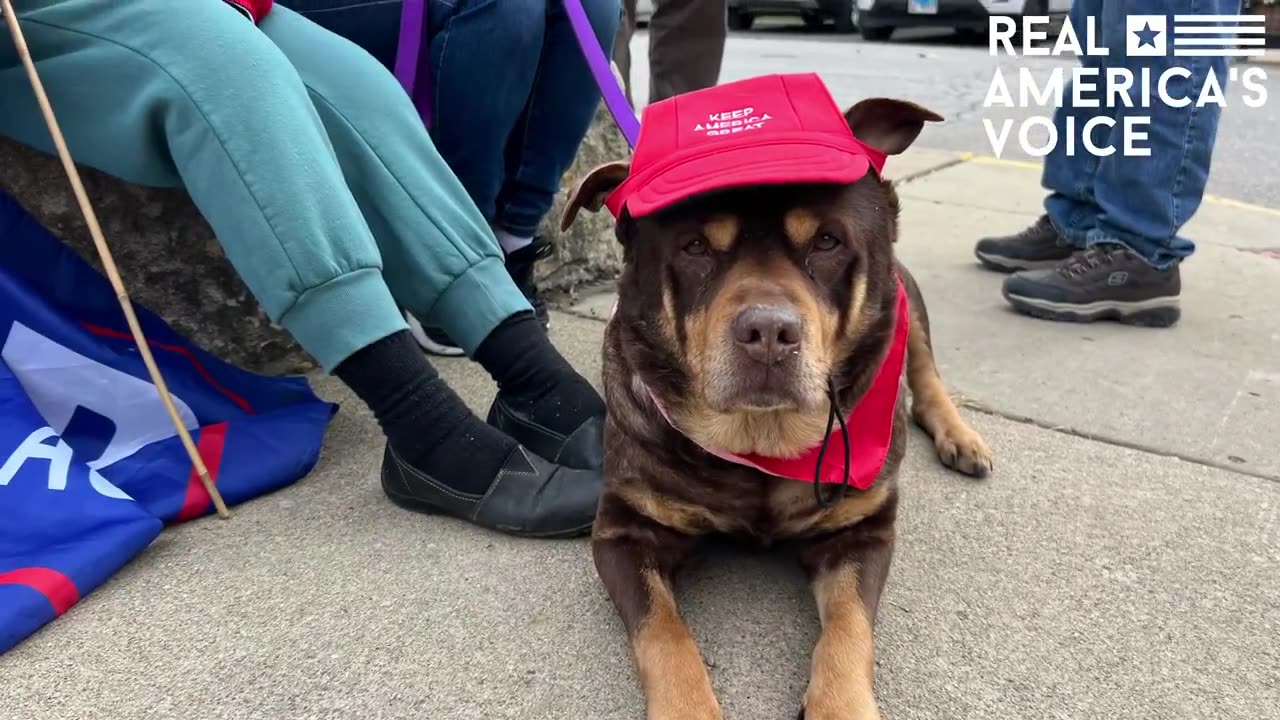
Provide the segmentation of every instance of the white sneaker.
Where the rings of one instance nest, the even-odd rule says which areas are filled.
[[[412,335],[416,341],[425,352],[436,356],[454,357],[463,355],[464,351],[458,347],[454,343],[442,329],[432,326],[424,326],[410,313],[406,310],[404,314]]]

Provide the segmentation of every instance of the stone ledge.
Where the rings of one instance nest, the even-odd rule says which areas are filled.
[[[570,291],[581,285],[614,278],[621,269],[621,249],[616,240],[612,216],[607,212],[579,214],[573,227],[566,233],[559,233],[559,222],[567,196],[587,172],[602,164],[630,157],[630,149],[602,103],[586,137],[583,141],[573,164],[562,180],[562,188],[541,229],[542,234],[551,239],[555,248],[553,255],[544,261],[538,272],[542,288],[553,291]]]
[[[143,187],[128,183],[82,165],[79,170],[104,234],[132,299],[163,317],[178,332],[220,358],[249,370],[270,374],[303,373],[316,367],[314,361],[296,345],[286,331],[271,323],[229,263],[207,223],[182,190]],[[88,230],[59,159],[0,136],[0,185],[38,220],[98,270],[102,270]]]

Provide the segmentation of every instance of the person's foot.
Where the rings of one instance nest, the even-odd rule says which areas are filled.
[[[543,236],[535,236],[531,243],[506,255],[506,267],[514,282],[531,304],[538,320],[544,329],[549,329],[550,320],[547,304],[541,294],[533,275],[536,263],[550,254],[552,246]]]
[[[512,450],[482,495],[458,491],[447,481],[415,467],[388,444],[385,449],[381,472],[381,482],[385,495],[399,506],[423,512],[447,514],[486,528],[521,537],[551,539],[572,538],[588,534],[591,530],[603,482],[600,471],[570,469],[545,461],[519,445]]]
[[[1075,254],[1052,269],[1018,272],[1005,279],[1002,294],[1016,310],[1034,317],[1059,321],[1086,322],[1113,320],[1128,324],[1155,327],[1169,327],[1180,319],[1180,273],[1177,264],[1165,270],[1157,269],[1122,245],[1099,245]]]
[[[531,403],[520,398],[505,398],[501,392],[495,398],[488,412],[487,423],[520,442],[541,457],[570,468],[598,471],[603,465],[603,413],[590,416],[575,427],[556,430],[557,423],[545,424],[539,421],[539,415],[544,417],[549,413],[535,402]],[[567,392],[582,392],[582,388],[569,388]],[[563,395],[566,390],[560,389],[556,394]],[[594,393],[588,384],[587,389]]]
[[[427,353],[438,356],[455,357],[463,355],[464,351],[454,343],[450,337],[441,329],[437,327],[423,324],[409,312],[405,310],[404,315],[413,337],[419,346]]]
[[[1043,269],[1051,268],[1072,255],[1075,249],[1052,225],[1047,215],[1042,215],[1033,225],[1013,235],[982,238],[975,246],[975,255],[985,268],[1008,273],[1024,270]]]
[[[561,356],[532,314],[526,313],[508,319],[494,329],[477,350],[475,358],[498,383],[499,391],[488,413],[487,422],[545,459],[575,469],[597,469],[602,467],[604,403],[592,385]]]
[[[516,440],[475,416],[463,401],[432,368],[407,331],[400,331],[365,346],[337,365],[333,372],[364,401],[373,413],[388,440],[380,477],[387,495],[397,503],[418,509],[430,509],[453,515],[488,528],[523,536],[566,537],[581,534],[590,528],[602,482],[599,470],[574,470],[537,458]],[[546,337],[528,313],[523,334]]]

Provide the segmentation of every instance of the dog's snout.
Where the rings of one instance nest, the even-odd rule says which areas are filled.
[[[758,362],[770,364],[780,363],[797,350],[801,342],[802,332],[801,318],[794,309],[783,306],[757,306],[742,310],[735,318],[732,328],[734,341],[749,357]]]

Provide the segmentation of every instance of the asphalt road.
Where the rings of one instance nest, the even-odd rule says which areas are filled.
[[[948,121],[928,128],[917,143],[932,148],[989,154],[993,151],[982,121],[1052,114],[1050,108],[1010,111],[983,107],[996,68],[1001,68],[1015,94],[1018,69],[1027,66],[1041,83],[1055,67],[1069,68],[1075,63],[1073,58],[1031,57],[991,57],[985,41],[965,42],[948,32],[930,31],[899,32],[888,42],[864,42],[860,37],[810,31],[784,21],[761,20],[753,31],[733,34],[726,48],[721,80],[739,79],[765,73],[813,71],[821,73],[843,105],[871,96],[890,96],[913,100],[941,113]],[[1223,112],[1208,190],[1210,194],[1280,208],[1280,112],[1280,66],[1258,66],[1268,75],[1261,84],[1267,89],[1268,101],[1257,109],[1245,106],[1238,83],[1227,88],[1227,109]],[[633,42],[635,97],[647,98],[647,34],[638,32]],[[1003,157],[1030,159],[1017,149]]]

